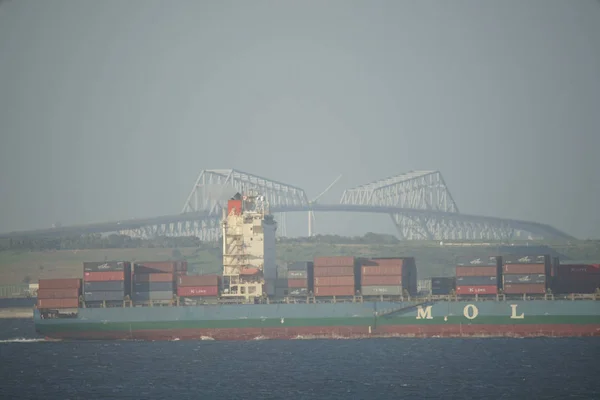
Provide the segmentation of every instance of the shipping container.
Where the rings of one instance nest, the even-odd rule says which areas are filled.
[[[31,291],[28,284],[16,284],[14,285],[4,285],[0,286],[0,298],[12,298],[27,297]]]
[[[78,298],[80,294],[80,289],[75,288],[73,289],[39,289],[37,293],[37,299],[69,299]]]
[[[530,283],[537,284],[546,282],[546,278],[545,274],[538,274],[518,275],[514,275],[504,274],[503,277],[503,283],[505,284]]]
[[[499,261],[497,256],[484,256],[480,257],[466,256],[458,257],[456,265],[459,266],[483,266],[496,267]]]
[[[579,279],[575,280],[567,279],[557,279],[552,284],[552,292],[555,294],[592,294],[596,292],[600,287],[600,282],[592,280],[583,280]]]
[[[86,290],[83,295],[86,302],[114,301],[122,301],[125,295],[123,291],[103,291],[87,292]]]
[[[97,281],[90,282],[86,281],[84,284],[84,291],[92,292],[113,291],[125,291],[125,281],[101,281],[95,282]]]
[[[186,261],[177,261],[176,264],[176,272],[187,272],[188,270],[188,262]]]
[[[546,274],[546,268],[545,264],[507,264],[503,266],[503,273],[506,274]]]
[[[402,276],[379,276],[375,275],[373,276],[363,276],[361,284],[363,286],[385,286],[398,285],[402,285]]]
[[[200,287],[205,286],[220,286],[220,275],[197,275],[193,276],[187,275],[177,276],[177,285],[181,287],[186,286]]]
[[[154,261],[152,262],[139,262],[135,263],[134,268],[134,273],[161,273],[159,272],[166,273],[172,273],[176,271],[177,266],[177,262],[173,261],[166,261],[160,262]]]
[[[339,276],[335,277],[315,277],[314,282],[315,287],[318,286],[355,286],[355,281],[354,276]]]
[[[134,282],[172,282],[175,277],[173,274],[167,273],[139,273],[141,274],[136,273],[134,276]]]
[[[354,267],[349,266],[347,267],[339,267],[336,266],[332,267],[314,267],[314,277],[338,276],[354,276]]]
[[[68,278],[64,279],[40,279],[38,283],[39,283],[39,289],[60,289],[77,288],[81,288],[81,279],[77,278]]]
[[[135,282],[132,290],[135,292],[158,291],[169,291],[173,292],[175,288],[174,282],[169,282]],[[206,285],[209,286],[211,285]]]
[[[307,296],[309,291],[308,290],[307,288],[288,288],[288,295],[294,297],[303,297]]]
[[[119,271],[124,272],[131,263],[125,262],[120,262],[114,261],[112,262],[83,262],[83,268],[84,272],[115,272]]]
[[[278,288],[288,288],[288,279],[277,279],[275,282],[275,287]]]
[[[444,286],[439,286],[437,287],[432,287],[431,290],[431,294],[434,295],[448,295],[452,293],[452,292],[455,288],[454,287]]]
[[[308,271],[313,265],[313,263],[308,261],[303,261],[301,262],[297,262],[289,263],[287,266],[286,271]]]
[[[79,304],[79,300],[76,298],[72,299],[37,299],[37,309],[63,309],[78,308]]]
[[[395,285],[394,286],[390,285],[384,286],[363,286],[361,291],[363,296],[378,296],[380,295],[389,296],[391,295],[398,296],[403,294],[403,287]]]
[[[456,278],[456,286],[480,286],[497,285],[498,281],[496,276],[460,276]]]
[[[306,279],[288,279],[288,287],[291,288],[307,288],[308,286],[308,280]]]
[[[177,295],[180,297],[213,297],[219,295],[219,286],[214,286],[196,287],[189,287],[191,286],[179,287],[177,289]]]
[[[340,267],[342,266],[347,267],[349,266],[354,267],[355,263],[355,258],[348,256],[334,256],[332,257],[315,257],[313,264],[315,269],[319,267],[333,267],[337,266]]]
[[[504,265],[511,264],[545,264],[549,261],[549,257],[544,255],[503,255],[502,260]]]
[[[308,271],[293,270],[289,270],[287,274],[288,279],[307,279],[308,277]]]
[[[275,297],[280,298],[289,296],[289,293],[288,288],[280,288],[276,287],[275,290]]]
[[[497,272],[497,267],[484,266],[480,267],[462,266],[456,266],[456,277],[463,276],[497,276],[498,270]]]
[[[432,277],[431,280],[431,287],[434,288],[445,288],[449,287],[453,289],[454,288],[456,287],[456,278],[454,277]]]
[[[478,294],[482,295],[493,294],[498,294],[497,285],[481,286],[461,286],[457,285],[456,290],[456,294],[461,295],[473,295]]]
[[[173,297],[173,291],[153,291],[151,292],[133,292],[132,299],[134,301],[165,300],[171,300]]]
[[[504,284],[503,290],[505,294],[544,294],[546,291],[546,287],[545,282],[541,284]]]
[[[84,272],[84,281],[90,282],[99,281],[125,281],[125,276],[124,272],[120,271],[112,272]]]
[[[390,265],[392,266],[361,266],[361,274],[363,277],[368,276],[402,276],[403,271],[403,267],[401,265],[397,266]]]
[[[600,264],[584,264],[574,265],[566,264],[562,264],[557,266],[557,275],[574,274],[581,275],[596,274],[600,274]]]
[[[355,289],[354,285],[350,286],[339,286],[327,287],[323,286],[315,287],[314,292],[315,296],[353,296],[355,293]]]

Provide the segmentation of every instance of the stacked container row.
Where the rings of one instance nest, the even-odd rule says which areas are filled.
[[[360,271],[360,283],[362,295],[367,296],[391,295],[396,296],[403,295],[405,290],[408,294],[414,295],[417,291],[417,280],[416,267],[414,258],[377,258],[377,259],[362,260]]]
[[[181,263],[177,262],[170,261],[166,262],[142,262],[134,264],[134,275],[132,291],[132,299],[134,302],[165,301],[172,299],[175,291],[175,279],[183,274],[183,271],[178,271],[178,267],[181,268]]]
[[[306,296],[313,290],[314,268],[312,262],[295,262],[287,265],[285,275],[281,276],[278,276],[278,282],[277,284],[280,288],[279,293],[283,292],[284,296],[297,296],[301,297]]]
[[[130,295],[131,291],[131,264],[128,262],[84,262],[83,266],[84,274],[84,286],[83,291],[85,303],[91,303],[109,301],[123,301],[126,296]]]
[[[552,292],[556,294],[567,294],[576,293],[580,294],[591,293],[595,293],[600,287],[600,264],[559,264],[556,267],[552,284]]]
[[[314,295],[320,297],[343,296],[353,296],[357,288],[357,283],[355,278],[357,267],[356,259],[353,257],[337,256],[339,257],[316,257],[313,264],[314,274]]]
[[[79,299],[81,292],[81,279],[73,278],[67,279],[40,279],[37,297],[37,309],[60,309],[79,308]]]
[[[456,289],[456,277],[432,277],[431,280],[431,295],[448,295],[452,293],[452,291]]]
[[[456,294],[461,295],[479,295],[498,294],[499,259],[495,256],[487,256],[485,257],[473,257],[458,259],[456,269]]]
[[[502,280],[503,290],[505,294],[546,294],[547,280],[549,273],[549,264],[550,258],[546,256],[519,256],[509,255],[503,257]]]

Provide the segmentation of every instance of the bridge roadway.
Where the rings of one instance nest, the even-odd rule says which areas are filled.
[[[509,225],[513,229],[522,230],[545,237],[549,236],[558,239],[574,239],[573,237],[548,225],[534,222],[473,215],[466,214],[394,207],[329,204],[312,204],[314,205],[275,207],[270,208],[272,213],[289,212],[306,212],[310,210],[318,212],[352,212],[389,214],[396,213],[401,213],[408,216],[432,217],[437,219],[446,218],[466,222],[497,224]],[[119,221],[78,225],[57,228],[23,231],[0,234],[0,239],[17,238],[63,237],[87,234],[115,232],[125,230],[131,230],[143,227],[199,220],[209,217],[209,212],[192,212],[186,213],[149,218],[123,220]]]

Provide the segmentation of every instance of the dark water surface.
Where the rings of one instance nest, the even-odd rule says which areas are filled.
[[[543,399],[600,399],[600,339],[420,339],[324,340],[226,342],[203,341],[191,342],[36,342],[31,321],[15,320],[0,320],[0,398],[5,399],[235,399]]]

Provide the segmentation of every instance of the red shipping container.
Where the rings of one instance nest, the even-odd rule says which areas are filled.
[[[77,278],[67,278],[65,279],[39,279],[39,285],[38,290],[41,289],[76,289],[81,287],[81,279]]]
[[[56,309],[75,308],[79,308],[79,301],[77,297],[73,299],[37,299],[37,309]]]
[[[335,256],[333,257],[315,257],[313,265],[316,270],[319,267],[334,267],[336,266],[340,267],[355,266],[355,258],[347,256]]]
[[[329,287],[323,286],[315,287],[315,296],[351,296],[355,294],[355,289],[353,285],[351,286],[337,286]]]
[[[340,276],[354,276],[354,266],[339,267],[341,266],[334,266],[332,267],[324,267],[314,268],[314,277]]]
[[[198,275],[194,276],[182,275],[177,277],[177,286],[192,286],[196,287],[207,286],[219,286],[220,276],[216,275]]]
[[[402,276],[363,276],[361,284],[364,286],[383,286],[402,285]]]
[[[175,277],[172,273],[141,273],[143,274],[136,273],[134,276],[134,282],[173,282]]]
[[[545,264],[505,264],[503,267],[503,272],[509,274],[545,274],[546,268]]]
[[[545,282],[541,284],[504,284],[503,289],[505,294],[544,294],[546,291],[546,287]]]
[[[456,277],[463,276],[497,276],[497,267],[489,266],[478,267],[464,266],[456,266]]]
[[[497,286],[493,285],[493,286],[490,285],[486,286],[458,286],[456,289],[456,294],[461,295],[487,294],[497,294]]]
[[[391,265],[389,266],[362,266],[361,268],[362,276],[402,276],[402,265],[397,265],[395,266]]]
[[[191,287],[188,286],[184,287],[177,287],[177,296],[182,297],[190,297],[215,296],[219,296],[219,289],[217,286]]]
[[[288,287],[291,288],[307,288],[308,286],[308,280],[306,279],[289,279],[287,280],[288,284]]]
[[[117,271],[113,272],[108,271],[104,272],[84,272],[84,281],[90,282],[111,281],[125,281],[125,276],[123,271]]]
[[[317,286],[354,286],[355,284],[354,276],[336,276],[332,277],[314,277],[314,285]]]
[[[167,273],[172,273],[176,271],[178,262],[174,261],[153,261],[151,262],[138,262],[134,264],[134,273],[160,273],[158,272]]]
[[[76,288],[72,289],[38,289],[37,296],[38,299],[69,299],[78,298],[80,294],[80,289]]]
[[[242,200],[229,200],[228,203],[228,207],[227,214],[230,215],[233,211],[233,215],[241,215],[242,211]]]

